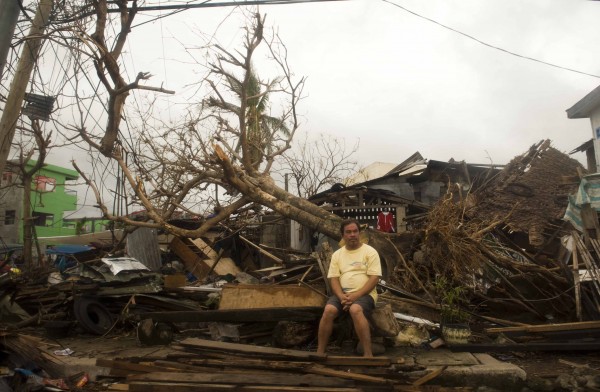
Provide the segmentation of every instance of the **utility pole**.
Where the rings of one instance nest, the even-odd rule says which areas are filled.
[[[20,115],[26,89],[30,80],[31,74],[40,52],[43,36],[53,4],[53,0],[40,0],[36,14],[21,53],[17,68],[0,121],[0,174],[4,172],[7,160],[9,156],[17,122]],[[6,2],[10,0],[2,0],[2,2]]]
[[[11,42],[18,19],[19,11],[18,0],[2,0],[0,3],[0,78],[2,75],[7,59],[11,44]]]

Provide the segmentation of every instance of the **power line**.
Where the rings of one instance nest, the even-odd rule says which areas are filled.
[[[506,53],[517,57],[536,62],[553,67],[597,78],[600,78],[600,75],[596,75],[573,69],[561,66],[530,57],[522,55],[516,53],[490,44],[480,40],[472,36],[438,22],[437,21],[419,14],[389,0],[381,0],[384,2],[399,8],[409,13],[433,23],[451,31],[466,37],[483,45]]]
[[[206,0],[196,5],[191,2],[184,4],[163,5],[153,6],[143,6],[135,7],[136,12],[171,10],[184,10],[196,8],[207,8],[224,7],[228,6],[233,7],[259,5],[279,5],[296,4],[341,1],[348,1],[346,0],[251,0],[211,2],[211,0]],[[56,20],[57,23],[62,23],[69,22],[91,16],[95,15],[95,11],[86,11],[82,8],[79,12],[66,19],[60,20]],[[119,13],[122,11],[119,8],[107,9],[107,13]],[[91,2],[85,7],[92,7]],[[135,8],[129,8],[130,11]]]

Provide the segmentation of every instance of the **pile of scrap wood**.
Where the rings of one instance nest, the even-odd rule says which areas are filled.
[[[320,355],[312,352],[211,341],[194,338],[183,339],[164,357],[125,358],[112,360],[98,358],[97,365],[110,368],[109,378],[118,380],[108,390],[151,391],[189,391],[222,390],[253,391],[259,390],[294,391],[394,391],[411,390],[434,377],[417,372],[423,368],[413,364],[405,365],[402,357],[384,357],[370,358]]]
[[[436,291],[436,282],[441,277],[448,279],[452,285],[466,287],[471,304],[470,311],[478,315],[502,318],[523,323],[537,323],[551,321],[567,321],[600,318],[598,287],[600,250],[593,247],[594,238],[585,233],[575,250],[564,246],[560,242],[572,236],[572,229],[562,220],[568,205],[568,197],[577,190],[578,182],[561,181],[565,178],[576,178],[584,171],[579,163],[551,147],[549,141],[543,141],[531,147],[524,155],[515,158],[502,172],[474,194],[464,194],[463,190],[450,184],[447,195],[429,211],[426,228],[418,234],[405,263],[398,263],[390,280],[398,287],[418,296],[430,305],[438,305],[441,293]],[[585,282],[575,284],[583,268],[587,271]],[[568,266],[571,255],[577,268]]]
[[[110,270],[118,260],[138,263],[132,258],[105,258],[86,260],[60,272],[52,270],[41,270],[33,274],[5,274],[0,281],[0,300],[3,304],[2,323],[9,328],[21,328],[27,326],[41,326],[54,320],[71,320],[88,333],[102,335],[115,328],[132,328],[149,313],[172,312],[171,318],[176,319],[179,312],[196,312],[204,310],[218,310],[223,284],[229,282],[260,287],[240,294],[243,285],[225,289],[225,297],[219,317],[213,313],[216,321],[240,322],[239,316],[228,319],[227,313],[231,310],[236,298],[247,298],[237,308],[277,308],[272,299],[279,299],[282,307],[321,307],[325,297],[322,272],[316,258],[310,254],[260,246],[239,235],[240,240],[260,255],[268,258],[275,266],[242,272],[240,268],[223,248],[217,249],[209,239],[174,238],[170,243],[171,251],[183,265],[183,269],[160,272],[150,271],[142,265],[138,268],[129,267],[117,272]],[[248,301],[250,291],[264,294],[266,299],[252,297],[253,301]],[[297,284],[285,292],[272,287],[287,284]],[[265,312],[256,311],[255,321],[260,321]],[[202,320],[211,322],[208,312]]]

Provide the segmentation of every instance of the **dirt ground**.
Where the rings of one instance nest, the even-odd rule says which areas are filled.
[[[489,353],[494,357],[502,361],[514,364],[522,368],[527,373],[527,386],[529,391],[600,391],[600,352],[583,352],[555,351],[557,352],[525,352]]]
[[[600,371],[600,352],[578,352],[559,351],[555,352],[521,352],[499,353],[491,353],[492,356],[502,361],[512,363],[524,369],[529,376],[536,376],[546,378],[556,377],[563,373],[572,373],[574,369],[587,369],[595,371]]]

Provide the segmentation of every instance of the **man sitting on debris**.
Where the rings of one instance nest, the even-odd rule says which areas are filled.
[[[370,327],[368,317],[374,309],[377,298],[376,286],[382,274],[380,258],[376,250],[372,247],[360,241],[360,226],[356,220],[344,220],[341,224],[340,229],[345,245],[332,255],[327,277],[330,281],[333,294],[329,299],[326,305],[319,325],[317,354],[324,354],[330,337],[332,333],[335,318],[343,312],[349,312],[353,322],[355,331],[362,345],[365,357],[372,357]]]

